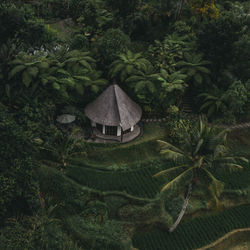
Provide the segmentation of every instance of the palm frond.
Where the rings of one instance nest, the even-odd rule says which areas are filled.
[[[169,149],[163,149],[160,151],[160,155],[161,154],[165,156],[165,158],[170,159],[176,162],[176,161],[181,160],[183,160],[187,158],[186,156],[182,154]]]
[[[19,66],[15,66],[10,72],[8,76],[9,80],[10,79],[18,73],[25,69],[26,67],[23,65],[17,65]]]
[[[185,167],[187,167],[187,165],[185,164],[180,166],[170,168],[159,172],[154,175],[153,176],[153,177],[157,177],[171,173],[173,171],[178,170],[176,169],[181,169]]]
[[[227,164],[227,165],[229,168],[230,173],[233,172],[241,170],[243,170],[243,167],[241,165],[233,163],[229,163],[231,164]]]
[[[198,142],[194,152],[193,155],[196,155],[200,149],[204,141],[204,140],[202,137]]]
[[[224,188],[224,183],[215,178],[210,171],[209,171],[205,168],[202,169],[205,171],[212,181],[211,185],[212,183],[211,189],[213,190],[211,190],[216,197],[217,198],[219,197],[222,192]]]
[[[191,167],[189,168],[173,179],[165,185],[163,187],[161,190],[161,192],[165,191],[166,189],[171,188],[181,180],[188,172],[192,171],[195,167]]]

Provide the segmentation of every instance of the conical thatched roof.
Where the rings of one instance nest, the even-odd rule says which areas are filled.
[[[126,95],[126,93],[117,85],[115,84],[108,87],[96,100],[86,106],[85,113],[88,118],[97,123],[109,126],[116,126],[120,125],[123,130],[127,130],[136,124],[141,118],[142,112],[141,108]]]

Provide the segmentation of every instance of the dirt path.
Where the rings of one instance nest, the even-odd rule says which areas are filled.
[[[241,129],[250,128],[250,122],[244,122],[246,123],[241,123],[233,125],[229,126],[231,125],[218,125],[210,124],[220,128],[226,128],[224,129],[228,128],[232,130]],[[146,119],[142,119],[142,122],[149,123],[157,123],[166,122],[168,118],[164,117],[165,118],[154,118]]]
[[[68,24],[72,22],[71,18],[69,18],[67,19],[61,20],[57,23],[59,28],[64,32],[68,34],[69,36],[71,33],[71,32],[69,28],[66,26],[70,25]]]

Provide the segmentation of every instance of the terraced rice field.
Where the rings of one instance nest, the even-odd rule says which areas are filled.
[[[66,176],[70,178],[82,186],[86,186],[101,191],[124,191],[131,195],[144,198],[154,198],[161,188],[167,179],[152,178],[153,175],[161,170],[171,166],[171,163],[159,157],[159,152],[156,141],[157,137],[145,139],[141,138],[133,143],[121,146],[95,145],[90,145],[87,150],[88,154],[88,158],[82,159],[73,159],[65,170]],[[140,250],[163,250],[168,249],[175,250],[194,249],[202,247],[216,240],[234,229],[248,227],[250,226],[250,205],[246,205],[226,210],[218,214],[211,212],[210,216],[196,218],[185,222],[185,219],[174,232],[170,233],[166,230],[155,228],[148,232],[136,233],[133,238],[133,245]],[[243,172],[227,173],[218,173],[217,178],[226,183],[226,189],[237,190],[249,188],[250,172],[249,164],[245,164]],[[234,135],[230,140],[233,144],[232,148],[240,149],[234,153],[244,155],[248,157],[249,146],[245,143],[242,148],[237,147],[241,139]]]
[[[145,232],[136,234],[133,239],[133,246],[141,250],[162,250],[168,249],[175,250],[196,249],[204,246],[216,240],[234,229],[239,228],[244,228],[250,226],[250,205],[244,205],[246,206],[236,207],[229,210],[226,210],[217,215],[213,215],[201,218],[197,218],[185,223],[181,223],[175,231],[172,234],[165,230],[154,230],[150,232]]]

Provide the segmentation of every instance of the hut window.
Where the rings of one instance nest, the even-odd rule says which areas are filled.
[[[113,135],[117,136],[117,126],[105,126],[105,134],[109,135]]]
[[[96,128],[101,132],[103,132],[103,125],[98,123],[96,123]]]

